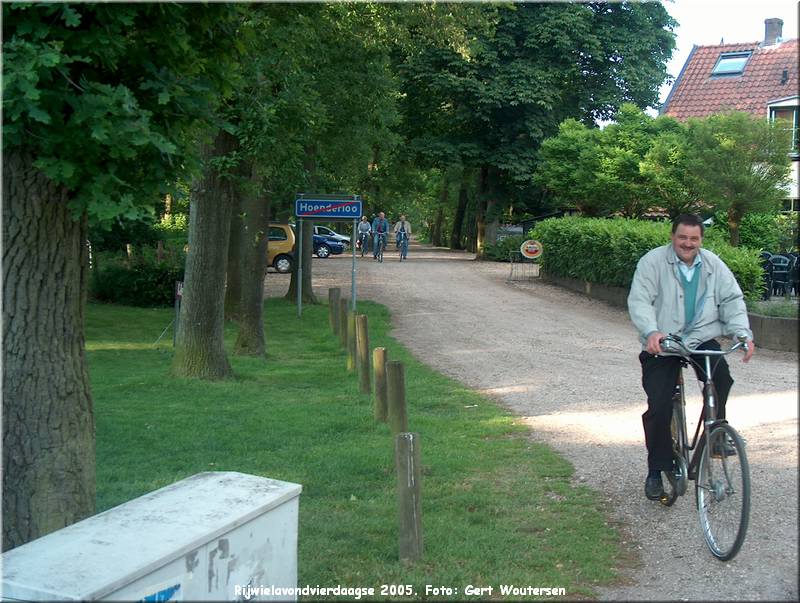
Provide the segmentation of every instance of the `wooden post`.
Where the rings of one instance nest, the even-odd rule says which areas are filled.
[[[367,315],[357,315],[356,322],[356,337],[357,361],[360,389],[361,393],[370,394],[372,390],[371,385],[371,379],[369,347],[368,320]]]
[[[329,288],[328,300],[329,310],[329,320],[332,331],[334,335],[338,335],[340,327],[339,319],[340,313],[340,302],[341,292],[340,288]]]
[[[348,300],[346,297],[341,297],[339,305],[339,324],[340,326],[339,333],[342,345],[347,350],[347,328]]]
[[[347,368],[348,372],[354,372],[356,369],[356,313],[351,311],[347,316]]]
[[[418,433],[398,433],[395,439],[395,454],[397,477],[397,492],[399,519],[399,556],[402,561],[416,561],[422,558],[423,548],[421,493],[421,461],[420,438]]]
[[[396,361],[390,361],[386,363],[387,369],[388,416],[388,422],[393,436],[408,431],[408,425],[404,373],[404,366],[402,362]]]
[[[158,240],[157,243],[157,253],[156,251],[157,260],[159,263],[164,261],[164,241],[162,240]]]
[[[387,422],[387,399],[386,348],[382,347],[378,347],[373,350],[373,361],[375,384],[374,417],[377,421]]]

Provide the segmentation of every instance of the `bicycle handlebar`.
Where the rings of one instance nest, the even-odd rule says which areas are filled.
[[[678,335],[670,334],[659,341],[662,349],[661,355],[675,355],[684,357],[688,357],[693,355],[714,356],[725,356],[740,348],[744,351],[748,351],[747,337],[743,335],[737,336],[737,342],[727,350],[690,350]]]

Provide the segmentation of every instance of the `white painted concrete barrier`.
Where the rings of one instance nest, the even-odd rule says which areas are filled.
[[[297,598],[284,591],[297,587],[297,540],[300,485],[234,472],[209,472],[198,474],[143,496],[11,550],[2,555],[2,590],[0,596],[3,600],[99,600],[158,601],[181,600],[244,600],[248,587],[259,587],[257,600],[284,600]]]

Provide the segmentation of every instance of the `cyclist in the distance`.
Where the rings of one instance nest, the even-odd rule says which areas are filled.
[[[373,257],[377,260],[379,245],[383,245],[384,250],[386,246],[389,227],[389,224],[384,212],[380,212],[377,217],[373,220],[372,229],[374,239],[373,252]]]
[[[362,216],[357,228],[357,240],[361,246],[362,256],[367,249],[372,229],[370,224],[366,216]]]
[[[406,219],[406,215],[401,215],[399,221],[395,223],[393,230],[398,250],[400,250],[404,258],[407,257],[408,243],[410,241],[411,229],[410,223]],[[400,247],[402,243],[405,243],[403,250]]]
[[[649,251],[638,262],[628,298],[629,314],[639,334],[643,349],[639,357],[642,368],[642,384],[647,395],[648,409],[642,416],[647,451],[648,473],[645,483],[646,498],[658,501],[664,492],[661,472],[672,470],[672,447],[670,429],[673,393],[681,366],[679,357],[661,355],[660,341],[668,334],[679,335],[689,349],[721,349],[715,337],[746,335],[748,346],[744,361],[749,361],[754,351],[749,321],[742,292],[732,272],[718,256],[702,247],[704,224],[698,215],[682,214],[673,221],[671,243]],[[726,401],[733,382],[724,356],[714,361],[713,380],[717,394],[717,419],[724,419]]]

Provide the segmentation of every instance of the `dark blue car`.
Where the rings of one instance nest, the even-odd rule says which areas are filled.
[[[336,255],[343,253],[345,249],[345,244],[341,241],[325,235],[313,234],[313,254],[320,258],[328,258],[331,254]]]

